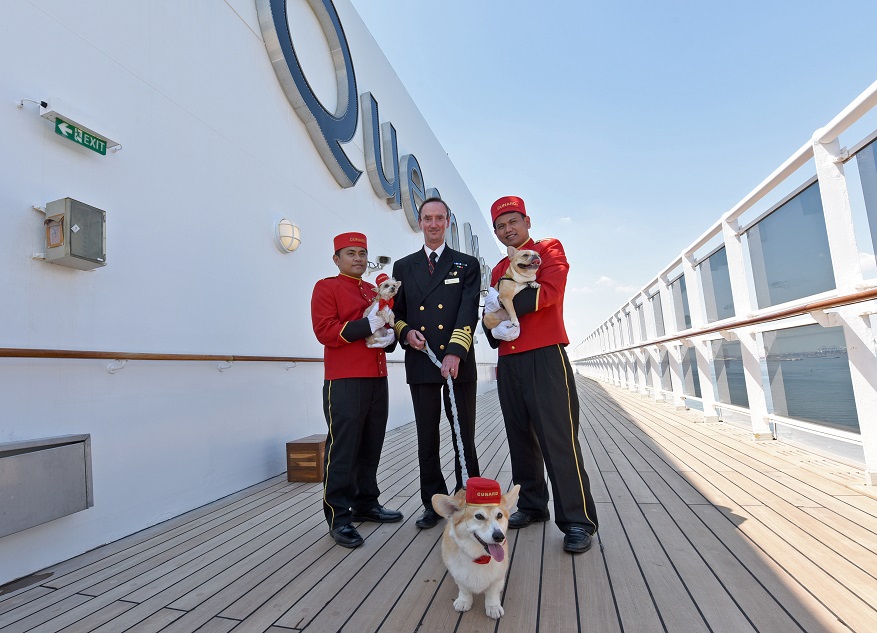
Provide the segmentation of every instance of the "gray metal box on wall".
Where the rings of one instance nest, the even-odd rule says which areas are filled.
[[[0,537],[24,530],[88,508],[93,506],[90,443],[90,435],[73,435],[59,437],[0,444]]]
[[[45,232],[46,242],[45,261],[82,270],[89,270],[106,265],[106,212],[68,197],[50,202],[46,206]]]

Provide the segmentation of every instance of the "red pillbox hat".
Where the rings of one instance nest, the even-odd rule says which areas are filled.
[[[366,237],[364,234],[357,232],[349,232],[338,235],[334,238],[334,251],[336,252],[344,248],[353,246],[367,249],[367,242]]]
[[[495,505],[500,503],[502,495],[500,486],[497,481],[480,477],[472,477],[467,480],[466,485],[466,501],[467,505]]]
[[[491,208],[491,219],[493,224],[499,216],[505,213],[514,212],[518,212],[525,216],[527,215],[524,202],[521,198],[514,196],[506,196],[500,198],[494,202]]]
[[[379,285],[378,286],[389,279],[389,276],[385,273],[381,273],[376,277],[375,281],[375,285]]]

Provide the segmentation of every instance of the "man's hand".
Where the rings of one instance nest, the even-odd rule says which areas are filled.
[[[503,308],[501,304],[500,304],[498,292],[495,288],[491,287],[487,289],[484,305],[484,313],[490,313],[498,311]]]
[[[520,327],[512,325],[511,320],[505,320],[491,330],[491,333],[495,339],[510,341],[517,339],[520,333]]]
[[[424,336],[418,331],[411,329],[408,333],[406,337],[407,342],[410,347],[416,350],[421,351],[425,348],[426,340]]]
[[[442,377],[446,378],[450,375],[452,379],[456,379],[458,374],[460,359],[458,356],[451,354],[446,354],[443,359],[442,364],[440,369]]]
[[[366,316],[368,320],[371,328],[371,332],[374,333],[380,328],[386,326],[386,321],[379,313],[378,307],[379,307],[378,302],[374,302],[373,306]]]

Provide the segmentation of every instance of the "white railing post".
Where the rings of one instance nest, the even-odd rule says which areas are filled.
[[[814,159],[824,213],[832,264],[838,293],[851,292],[862,288],[863,280],[844,169],[839,139],[835,138],[824,143],[819,140],[825,133],[821,130],[816,132],[813,139]],[[865,458],[866,483],[877,486],[877,418],[874,414],[877,410],[877,350],[868,310],[863,314],[862,306],[847,306],[836,309],[843,330]]]
[[[663,399],[660,372],[660,349],[653,344],[644,349],[645,353],[649,355],[651,380],[652,386],[652,398],[657,401]],[[656,317],[652,303],[644,290],[640,295],[642,300],[643,318],[645,319],[646,335],[647,340],[653,340],[657,337],[656,322]]]
[[[686,409],[683,388],[684,373],[682,369],[680,342],[674,341],[667,345],[668,356],[671,376],[671,383],[674,407],[681,409]],[[661,277],[659,281],[659,290],[661,298],[665,332],[673,335],[679,331],[677,326],[674,303],[671,290],[666,277]]]
[[[761,364],[764,357],[764,352],[761,338],[755,331],[741,330],[736,334],[740,342],[753,436],[760,440],[773,438],[768,416],[766,389],[762,375]],[[753,306],[746,277],[742,239],[742,235],[738,235],[739,226],[737,220],[722,221],[722,229],[729,269],[730,282],[736,317],[744,317],[752,312]]]
[[[716,395],[713,378],[714,370],[712,362],[712,349],[709,340],[693,339],[704,414],[704,421],[713,422],[718,421],[718,413],[715,406]],[[706,319],[702,291],[694,263],[693,253],[683,253],[682,259],[683,271],[686,284],[692,328],[699,328],[706,325]]]

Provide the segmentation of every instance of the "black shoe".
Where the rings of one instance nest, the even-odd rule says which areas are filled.
[[[511,515],[509,519],[509,528],[516,529],[523,528],[535,522],[542,522],[547,521],[549,517],[547,514],[541,515],[532,515],[522,511],[517,511]]]
[[[432,528],[436,526],[440,517],[432,508],[426,508],[420,517],[416,520],[415,524],[418,528],[425,529]]]
[[[330,534],[337,544],[347,548],[356,548],[363,544],[364,540],[358,532],[355,527],[350,524],[345,524],[330,531]]]
[[[586,528],[576,525],[567,528],[566,536],[564,537],[563,546],[564,551],[572,553],[580,553],[585,552],[590,549],[592,541],[591,535],[584,530]]]
[[[360,512],[354,511],[351,518],[355,521],[367,521],[381,523],[387,523],[398,522],[403,519],[403,514],[398,511],[388,509],[378,505],[364,512]]]

